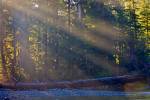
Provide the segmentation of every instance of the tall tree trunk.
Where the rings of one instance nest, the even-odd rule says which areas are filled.
[[[16,55],[17,57],[16,52],[16,47],[17,49],[16,44],[17,40],[16,39],[16,29],[14,28],[16,28],[14,24],[12,28],[13,38],[13,44],[12,42],[14,50],[13,53],[14,57],[13,58],[11,69],[11,75],[13,79],[12,80],[16,81],[16,77],[17,77],[15,70],[16,65],[17,61],[17,58]]]
[[[71,0],[68,0],[68,30],[70,33],[71,29],[71,13],[70,15],[71,11]]]
[[[81,21],[82,19],[82,6],[79,2],[79,4],[77,4],[78,14],[78,20]]]
[[[3,10],[3,4],[2,0],[0,0],[0,48],[1,54],[2,66],[3,78],[5,78],[6,82],[8,78],[7,74],[6,65],[6,64],[4,52],[4,42],[3,38],[4,40],[5,29],[3,21],[4,21]],[[5,76],[6,77],[4,77],[4,76]]]

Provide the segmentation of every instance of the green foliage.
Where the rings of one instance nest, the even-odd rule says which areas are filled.
[[[0,60],[1,62],[0,66],[6,68],[8,74],[17,77],[21,77],[22,80],[36,80],[65,79],[71,80],[72,78],[77,79],[89,77],[98,77],[116,75],[125,74],[133,72],[142,73],[149,69],[150,53],[150,33],[149,29],[150,25],[150,6],[148,0],[115,0],[117,1],[109,0],[85,0],[80,4],[81,8],[77,5],[71,5],[70,7],[61,0],[55,0],[51,2],[47,0],[41,2],[40,0],[34,1],[28,0],[21,4],[22,8],[14,9],[13,8],[14,12],[18,12],[19,16],[12,15],[10,9],[6,9],[5,12],[4,29],[5,31],[1,36],[2,45],[0,50],[1,54]],[[120,73],[122,69],[129,70],[127,72]],[[84,16],[79,20],[80,13]],[[119,69],[118,74],[115,69]],[[24,62],[21,57],[25,58]],[[32,11],[28,11],[29,8]],[[77,72],[78,74],[74,76]]]

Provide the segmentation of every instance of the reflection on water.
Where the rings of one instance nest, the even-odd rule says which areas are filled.
[[[110,91],[106,91],[88,90],[83,90],[73,89],[75,90],[69,89],[50,89],[52,90],[42,91],[33,90],[27,91],[18,91],[6,90],[0,91],[0,98],[1,100],[5,100],[4,98],[8,98],[6,100],[149,100],[150,96],[150,92],[126,92]]]

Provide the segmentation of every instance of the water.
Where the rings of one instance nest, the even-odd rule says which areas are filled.
[[[21,91],[3,90],[0,91],[0,100],[150,100],[150,92],[129,92],[111,91],[104,91],[92,90],[74,89],[52,89],[48,90],[42,91],[35,90]]]

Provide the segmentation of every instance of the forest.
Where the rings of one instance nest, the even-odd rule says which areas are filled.
[[[150,75],[150,0],[0,0],[0,83],[5,82],[10,82],[14,81],[19,82],[61,81],[69,80],[80,80],[105,77],[126,75],[141,74]]]

